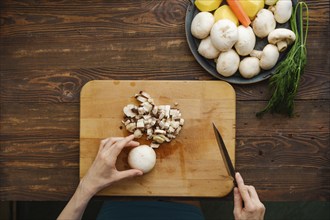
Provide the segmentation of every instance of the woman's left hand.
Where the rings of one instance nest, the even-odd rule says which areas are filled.
[[[84,189],[88,191],[92,194],[96,194],[97,192],[117,181],[131,177],[143,175],[143,172],[137,169],[131,169],[123,171],[118,171],[115,165],[118,156],[124,147],[135,147],[139,145],[139,143],[133,140],[135,135],[131,135],[125,138],[121,137],[113,137],[105,139],[101,141],[98,153],[92,165],[89,169],[87,173],[81,181]]]

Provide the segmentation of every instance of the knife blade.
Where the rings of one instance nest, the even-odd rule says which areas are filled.
[[[219,131],[216,127],[214,123],[212,123],[213,125],[214,132],[215,134],[219,149],[220,149],[221,154],[223,158],[224,163],[228,173],[233,179],[234,184],[237,188],[237,184],[235,178],[235,170],[231,160],[228,153],[227,149],[225,145],[222,137]]]

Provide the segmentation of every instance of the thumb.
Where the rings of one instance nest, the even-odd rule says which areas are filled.
[[[118,174],[119,179],[123,179],[130,178],[143,175],[143,172],[141,170],[135,169],[128,169],[130,170],[120,171]]]
[[[242,209],[242,198],[237,187],[235,187],[234,190],[234,213],[240,213]]]

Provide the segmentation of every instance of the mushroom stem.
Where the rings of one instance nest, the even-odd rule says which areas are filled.
[[[277,45],[279,52],[282,52],[286,50],[287,48],[287,42],[285,41],[279,41],[277,44]]]
[[[264,52],[257,50],[253,50],[250,54],[250,56],[254,57],[258,57],[256,58],[261,59],[262,53]]]
[[[276,6],[272,5],[268,7],[268,11],[269,10],[274,13],[275,13],[276,8],[274,7]]]

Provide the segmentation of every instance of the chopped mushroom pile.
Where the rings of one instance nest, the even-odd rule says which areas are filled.
[[[154,148],[158,148],[161,144],[165,142],[169,142],[177,136],[180,132],[184,123],[184,119],[181,117],[181,113],[178,108],[173,108],[169,105],[155,105],[154,101],[149,94],[141,90],[140,93],[135,95],[136,100],[140,102],[138,106],[133,104],[129,104],[124,107],[123,111],[125,115],[122,122],[125,126],[127,131],[134,133],[135,138],[141,138],[145,133],[147,136],[147,140],[152,140],[151,147]]]

